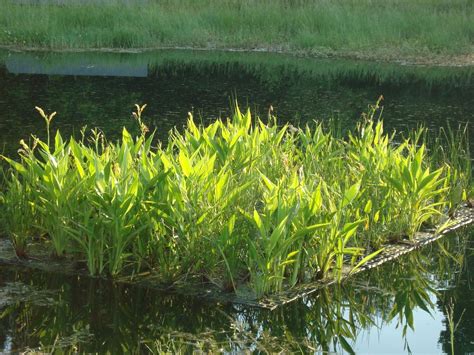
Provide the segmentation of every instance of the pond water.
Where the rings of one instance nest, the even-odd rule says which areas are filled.
[[[53,350],[91,352],[137,352],[188,351],[193,350],[237,352],[248,349],[258,352],[290,351],[351,353],[421,353],[428,354],[451,353],[450,335],[454,337],[455,353],[464,354],[474,352],[474,276],[473,232],[448,236],[419,252],[408,254],[397,261],[358,275],[340,286],[333,286],[304,299],[271,311],[238,305],[216,303],[190,297],[168,294],[150,289],[113,284],[104,280],[42,272],[10,266],[0,266],[0,351],[7,352],[22,350],[49,351]],[[449,319],[459,325],[452,334],[449,329]]]
[[[153,52],[143,54],[91,53],[12,53],[0,51],[0,141],[8,152],[16,152],[19,139],[28,139],[31,133],[40,136],[45,136],[44,122],[33,107],[38,106],[49,112],[58,111],[52,127],[67,133],[78,133],[83,126],[101,128],[109,138],[116,137],[124,126],[137,129],[131,114],[135,104],[146,104],[145,121],[162,141],[173,127],[181,127],[185,124],[189,111],[204,122],[229,115],[232,101],[236,97],[240,106],[247,106],[265,118],[271,105],[280,122],[290,121],[302,125],[315,120],[335,118],[346,128],[351,128],[362,113],[383,94],[384,116],[386,128],[402,131],[422,123],[433,130],[450,122],[455,126],[474,119],[474,68],[442,68],[412,67],[389,64],[296,58],[258,53]]]
[[[357,276],[350,283],[329,288],[311,297],[271,311],[236,305],[223,304],[141,288],[114,284],[107,281],[0,265],[0,352],[28,350],[75,350],[89,352],[150,352],[192,350],[237,352],[250,349],[257,352],[276,351],[383,353],[452,353],[449,320],[459,325],[453,333],[455,352],[460,354],[474,352],[474,312],[472,230],[460,235],[450,235],[431,247],[404,257],[396,262]],[[265,118],[271,104],[279,120],[301,125],[316,119],[337,118],[343,128],[352,128],[361,113],[382,94],[386,127],[402,131],[422,123],[430,129],[473,122],[474,116],[474,95],[473,68],[442,68],[414,67],[390,64],[296,58],[258,53],[216,53],[173,51],[138,54],[128,53],[25,53],[0,51],[0,142],[6,154],[15,154],[20,139],[28,139],[31,133],[41,136],[45,135],[44,124],[33,106],[59,112],[52,127],[76,135],[84,125],[101,128],[109,137],[117,137],[123,126],[137,130],[130,114],[135,103],[148,104],[144,119],[163,141],[170,129],[183,127],[189,111],[204,122],[228,115],[233,98]]]

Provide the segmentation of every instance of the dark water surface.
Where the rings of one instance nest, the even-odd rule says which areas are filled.
[[[296,59],[291,57],[265,54],[180,52],[153,52],[142,54],[52,53],[16,53],[0,52],[0,141],[9,153],[17,150],[19,138],[28,139],[31,133],[40,136],[45,136],[44,122],[33,108],[38,105],[48,112],[58,111],[52,127],[66,133],[79,131],[85,124],[90,128],[99,127],[110,137],[117,137],[123,126],[133,129],[136,125],[130,116],[135,104],[148,104],[144,119],[152,129],[157,129],[158,138],[165,140],[169,131],[175,126],[179,128],[185,124],[189,111],[204,122],[229,115],[232,98],[236,96],[241,106],[248,106],[255,112],[266,118],[270,104],[281,122],[288,121],[298,124],[334,117],[339,119],[345,128],[352,128],[362,112],[382,94],[384,98],[384,116],[386,128],[402,130],[422,123],[433,130],[449,122],[455,125],[474,120],[474,68],[431,68],[347,61]]]
[[[20,350],[105,352],[184,351],[198,348],[207,351],[239,352],[243,350],[278,351],[385,353],[451,353],[449,319],[459,326],[453,333],[455,354],[474,353],[474,259],[471,229],[465,236],[448,236],[438,244],[402,258],[399,262],[362,274],[347,284],[330,288],[310,298],[270,311],[234,305],[219,304],[189,297],[165,294],[149,289],[114,284],[101,280],[47,273],[0,264],[0,353]],[[352,128],[361,112],[383,94],[385,126],[402,131],[422,123],[431,129],[474,121],[474,81],[472,68],[432,68],[346,61],[297,59],[291,57],[262,54],[186,52],[130,54],[68,53],[64,54],[0,52],[0,143],[7,154],[15,154],[20,139],[27,139],[31,133],[41,136],[45,135],[43,122],[33,106],[59,112],[52,126],[76,135],[84,125],[101,128],[109,137],[117,137],[123,126],[136,130],[131,114],[134,103],[148,103],[144,119],[163,141],[171,128],[184,126],[189,110],[204,122],[228,115],[232,95],[236,96],[242,106],[247,105],[264,117],[271,104],[280,120],[301,124],[317,119],[339,118],[345,128]]]
[[[48,273],[8,266],[0,266],[0,351],[8,352],[28,349],[40,351],[62,350],[101,353],[183,351],[193,350],[237,352],[250,349],[259,352],[288,351],[321,352],[325,351],[367,353],[421,353],[428,354],[451,353],[449,318],[458,326],[453,334],[455,354],[474,353],[474,274],[473,229],[469,234],[449,235],[437,243],[418,252],[406,255],[397,261],[361,274],[343,285],[331,287],[310,297],[271,311],[236,305],[221,304],[189,297],[172,295],[144,288],[118,285],[102,280]]]

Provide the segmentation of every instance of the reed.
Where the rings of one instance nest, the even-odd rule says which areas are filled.
[[[464,196],[469,185],[457,183],[463,169],[453,150],[448,161],[437,154],[433,159],[425,147],[423,131],[419,130],[397,145],[393,136],[383,132],[383,122],[377,119],[378,103],[369,109],[356,128],[347,138],[341,137],[335,128],[320,123],[300,129],[288,125],[280,126],[270,114],[266,123],[236,108],[232,118],[216,121],[207,126],[197,125],[190,113],[185,131],[172,130],[166,146],[153,147],[154,133],[149,132],[142,116],[145,106],[137,106],[134,115],[141,132],[134,138],[125,128],[119,141],[110,143],[97,129],[88,137],[63,139],[58,130],[49,144],[34,137],[32,146],[22,143],[19,161],[2,155],[11,168],[4,170],[5,179],[0,205],[4,233],[14,241],[18,256],[26,256],[33,229],[38,231],[55,256],[84,261],[91,275],[126,275],[147,271],[164,283],[186,282],[191,277],[201,277],[222,289],[237,292],[250,288],[256,297],[290,288],[299,283],[326,278],[341,279],[345,271],[359,267],[378,253],[385,243],[411,237],[423,225],[436,223],[461,201],[450,201],[452,190],[461,187]],[[48,127],[53,116],[40,111]],[[463,173],[463,180],[471,176]]]

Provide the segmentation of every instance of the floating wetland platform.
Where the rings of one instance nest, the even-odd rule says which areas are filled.
[[[241,293],[231,294],[218,290],[206,283],[196,288],[194,282],[190,285],[180,285],[170,288],[157,283],[152,274],[148,272],[147,273],[114,279],[114,282],[123,284],[154,288],[168,292],[173,292],[221,302],[227,302],[273,310],[280,306],[287,304],[315,293],[319,290],[337,282],[336,278],[329,278],[299,285],[289,290],[267,296],[257,300],[246,297]],[[343,280],[355,274],[372,269],[432,243],[446,235],[474,223],[474,208],[464,204],[456,210],[446,227],[439,231],[434,229],[417,232],[411,240],[403,240],[385,245],[382,251],[370,261],[353,271],[349,268],[343,272]],[[66,259],[52,259],[48,253],[42,248],[31,248],[30,257],[23,259],[18,258],[10,241],[5,238],[0,238],[0,264],[13,265],[32,268],[47,272],[51,272],[90,277],[86,270],[78,266],[77,262]]]

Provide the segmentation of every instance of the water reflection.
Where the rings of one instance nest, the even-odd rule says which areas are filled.
[[[445,313],[447,302],[454,302],[454,321],[458,322],[461,312],[466,310],[455,335],[455,352],[464,353],[474,350],[473,340],[472,283],[473,260],[471,238],[467,235],[452,235],[444,238],[436,245],[420,252],[407,255],[398,261],[359,275],[350,283],[326,289],[316,295],[272,311],[236,305],[208,303],[195,298],[165,294],[150,289],[113,284],[103,280],[67,276],[1,266],[0,281],[0,351],[16,351],[25,349],[48,350],[55,349],[91,352],[156,351],[180,351],[196,349],[207,351],[252,349],[258,351],[299,351],[374,352],[402,352],[449,353],[451,348]]]
[[[464,315],[454,336],[456,352],[474,352],[473,257],[469,237],[459,241],[454,238],[443,238],[440,247],[407,256],[400,261],[360,275],[350,284],[330,288],[312,297],[271,312],[235,305],[205,303],[198,299],[160,293],[149,289],[112,284],[108,282],[0,266],[0,353],[28,349],[44,350],[59,349],[89,352],[160,351],[176,351],[200,348],[207,351],[252,349],[258,351],[307,351],[406,352],[449,353],[451,349],[446,307],[453,299],[455,324]],[[44,53],[14,54],[0,51],[0,143],[4,151],[13,155],[20,139],[44,133],[43,123],[34,110],[35,105],[59,113],[54,125],[67,133],[79,133],[82,126],[99,127],[111,138],[116,137],[124,125],[132,131],[136,128],[129,114],[135,103],[147,103],[146,120],[163,141],[172,127],[184,125],[189,110],[204,120],[229,115],[229,99],[235,92],[241,102],[264,115],[272,104],[278,116],[299,123],[335,116],[350,128],[361,112],[381,94],[385,97],[385,123],[387,128],[403,129],[423,122],[431,128],[442,126],[448,120],[455,123],[472,121],[474,117],[473,69],[405,67],[379,63],[299,59],[261,54],[166,52],[140,54],[50,54]]]
[[[95,59],[86,57],[79,61],[74,61],[70,62],[65,60],[52,64],[43,56],[39,56],[33,53],[22,53],[17,52],[9,54],[5,59],[5,67],[8,72],[14,74],[30,74],[71,76],[100,76],[131,77],[148,77],[148,65],[145,63],[113,62],[109,61],[104,63],[99,58]]]
[[[41,106],[49,112],[58,111],[53,127],[71,133],[79,133],[82,126],[99,127],[111,138],[116,137],[123,126],[133,130],[134,122],[129,118],[134,103],[147,103],[146,119],[150,127],[158,129],[158,137],[163,140],[174,126],[183,127],[189,110],[205,120],[228,115],[232,95],[236,95],[242,105],[248,105],[255,111],[265,116],[270,105],[274,107],[276,114],[282,119],[302,124],[315,119],[338,117],[345,127],[351,127],[362,112],[383,93],[384,97],[386,128],[404,130],[408,126],[415,126],[422,122],[433,129],[445,125],[447,120],[455,123],[472,121],[474,117],[474,86],[472,82],[473,68],[448,68],[406,67],[389,64],[326,60],[314,60],[264,54],[177,52],[153,52],[142,54],[65,53],[61,54],[39,53],[9,53],[0,51],[0,140],[9,152],[15,152],[21,138],[27,139],[31,133],[44,134],[43,122],[34,110],[34,106]]]

